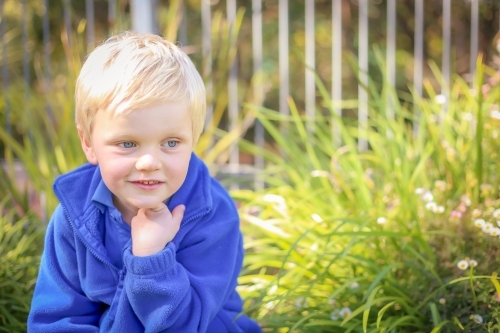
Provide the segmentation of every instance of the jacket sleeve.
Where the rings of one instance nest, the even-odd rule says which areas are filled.
[[[242,332],[234,322],[236,316],[241,310],[241,302],[227,302],[231,296],[234,300],[235,289],[243,258],[242,239],[239,227],[239,218],[231,203],[227,203],[231,208],[219,209],[198,220],[192,221],[191,229],[177,250],[175,242],[169,243],[164,250],[155,255],[144,257],[134,257],[129,247],[124,254],[124,262],[127,269],[124,286],[131,306],[147,332],[173,332],[198,333],[205,332],[216,316],[219,323],[224,323],[224,330],[219,324],[216,332]]]
[[[46,232],[44,250],[42,256],[28,320],[28,332],[76,332],[98,332],[99,312],[99,305],[89,300],[81,290],[79,282],[75,251],[74,236],[71,226],[60,205],[56,209],[50,221]]]

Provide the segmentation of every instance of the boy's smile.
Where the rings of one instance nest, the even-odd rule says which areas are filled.
[[[95,115],[93,131],[89,142],[80,134],[83,149],[89,162],[100,166],[103,181],[114,195],[114,203],[128,224],[136,214],[139,208],[155,208],[170,197],[180,188],[186,177],[193,146],[192,122],[187,105],[182,102],[168,102],[157,106],[134,110],[126,114],[115,115],[110,112],[100,111]]]

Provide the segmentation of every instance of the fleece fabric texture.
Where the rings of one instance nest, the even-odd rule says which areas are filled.
[[[242,238],[239,227],[239,218],[233,202],[226,191],[209,173],[203,162],[193,154],[185,182],[169,201],[168,206],[171,210],[179,204],[184,204],[186,209],[180,229],[176,236],[159,254],[139,258],[132,254],[130,243],[123,250],[123,264],[121,269],[112,263],[103,244],[104,238],[102,226],[110,210],[102,211],[91,199],[102,180],[99,167],[87,164],[56,179],[54,190],[60,202],[51,219],[46,232],[45,245],[28,320],[28,332],[156,332],[261,333],[259,326],[245,315],[241,315],[242,301],[235,289],[243,258]]]

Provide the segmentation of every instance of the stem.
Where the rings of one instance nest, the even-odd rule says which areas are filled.
[[[476,314],[478,313],[477,300],[477,299],[473,283],[473,267],[470,267],[469,274],[470,280],[469,278],[471,291],[473,298],[473,300],[474,310]]]
[[[477,111],[476,134],[476,170],[477,188],[476,186],[477,194],[477,202],[481,202],[480,189],[483,179],[483,153],[482,149],[483,127],[483,113],[482,109],[483,103],[483,95],[482,91],[483,79],[482,65],[479,59],[478,61],[476,81],[477,89],[476,87],[477,97]]]

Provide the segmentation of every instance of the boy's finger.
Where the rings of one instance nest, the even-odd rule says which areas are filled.
[[[166,205],[162,202],[160,202],[157,206],[149,209],[149,211],[157,213],[158,212],[160,212],[164,210],[164,209],[168,209]]]
[[[185,210],[185,206],[183,205],[179,205],[173,209],[172,214],[173,221],[174,221],[179,224],[181,223]]]

